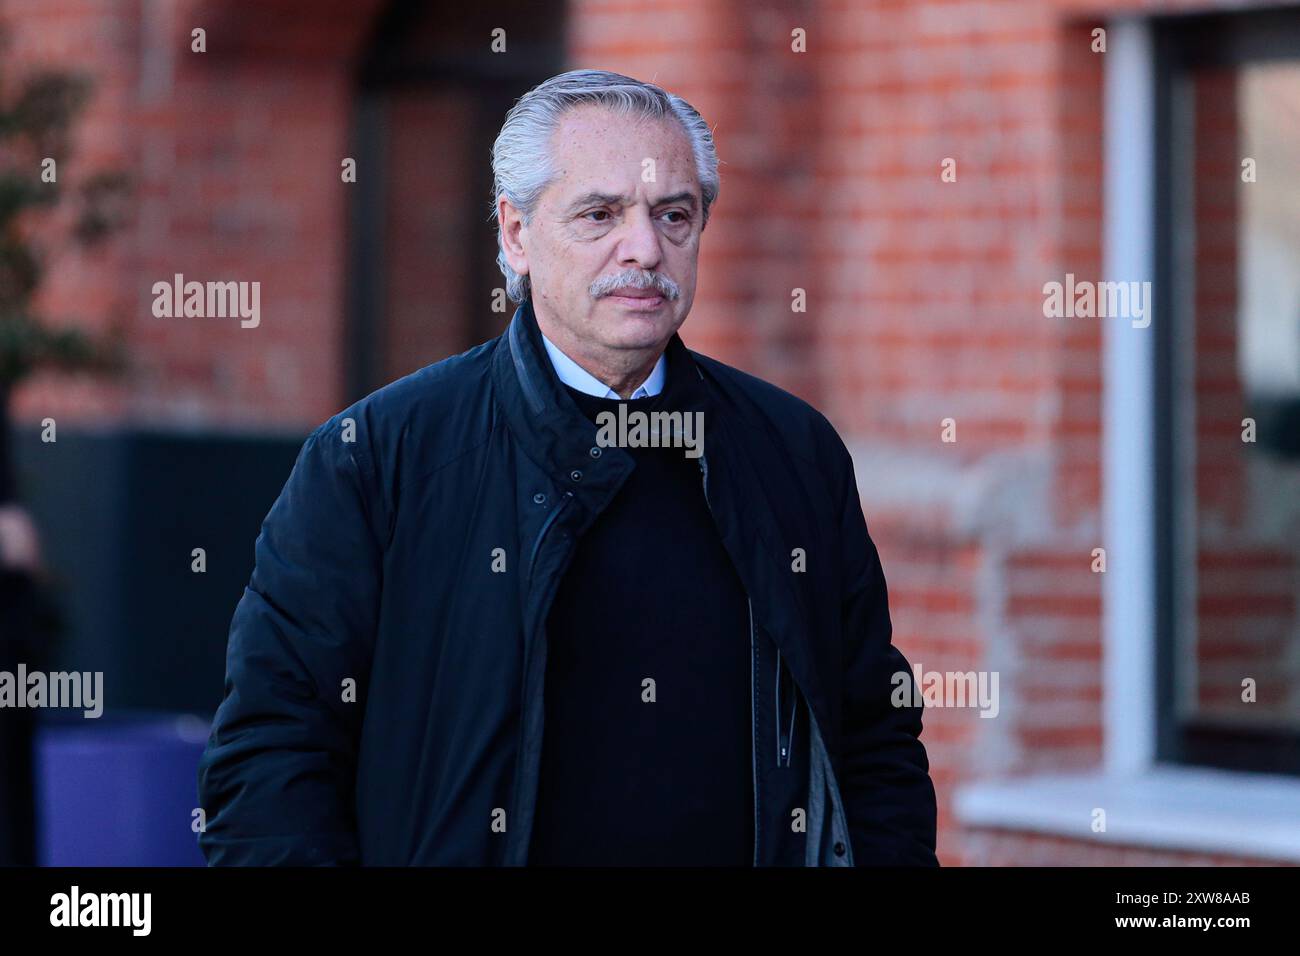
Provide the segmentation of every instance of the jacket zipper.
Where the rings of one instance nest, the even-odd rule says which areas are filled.
[[[519,809],[518,795],[521,782],[521,769],[525,756],[525,746],[528,734],[530,669],[530,663],[523,676],[523,695],[521,700],[520,723],[520,742],[512,791],[511,804],[512,813]],[[532,588],[535,564],[540,548],[549,530],[557,518],[574,496],[573,491],[566,491],[558,504],[548,516],[540,529],[530,556],[528,567],[528,575],[529,587]],[[523,854],[526,859],[528,847],[525,843],[517,852]],[[544,616],[538,627],[544,626]],[[507,854],[507,862],[512,858]]]
[[[755,695],[756,679],[755,667],[756,645],[752,606],[752,600],[747,592],[747,603],[751,652],[750,656],[751,674],[750,686],[751,694],[751,761],[753,788],[753,867],[759,866],[759,824],[760,816],[757,768],[756,709]],[[717,524],[708,495],[708,472],[706,455],[701,454],[700,463],[705,503]]]

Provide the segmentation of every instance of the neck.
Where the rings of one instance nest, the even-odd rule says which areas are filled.
[[[590,368],[580,362],[590,373],[606,384],[623,398],[628,399],[648,378],[659,358],[659,352],[650,357],[649,361],[628,374],[623,376],[602,374]]]
[[[591,375],[612,389],[623,399],[628,399],[648,378],[666,347],[666,343],[654,348],[627,350],[605,349],[570,335],[565,328],[544,318],[534,310],[538,325],[544,335],[557,347]]]

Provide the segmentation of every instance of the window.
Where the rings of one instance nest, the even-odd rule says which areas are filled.
[[[490,158],[491,145],[511,104],[528,89],[564,68],[564,4],[523,0],[471,5],[392,0],[381,18],[360,65],[351,156],[357,160],[356,181],[346,186],[351,192],[346,395],[355,399],[395,379],[500,334],[513,313],[513,303],[504,298],[505,313],[492,313],[492,291],[506,283],[498,268],[495,224],[488,219],[492,181]],[[494,53],[489,43],[503,24],[509,25],[508,56]]]
[[[1294,11],[1172,21],[1157,28],[1157,291],[1165,290],[1157,317],[1157,626],[1159,637],[1157,755],[1162,761],[1300,775],[1300,394],[1300,18]]]
[[[1228,854],[1252,859],[1300,861],[1300,758],[1296,662],[1300,657],[1296,602],[1300,557],[1295,358],[1300,326],[1300,247],[1297,243],[1300,124],[1300,18],[1294,11],[1201,18],[1117,18],[1109,23],[1105,66],[1105,270],[1108,279],[1153,281],[1155,315],[1147,329],[1113,322],[1104,327],[1103,523],[1109,563],[1103,586],[1105,762],[1101,768],[966,783],[954,795],[954,813],[965,826],[1055,834],[1086,841]],[[1094,833],[1086,821],[1097,806],[1108,809],[1108,830]],[[1241,679],[1256,678],[1256,702],[1241,701]],[[1256,442],[1242,442],[1242,418],[1256,418]],[[1255,159],[1255,182],[1241,181],[1244,158]]]

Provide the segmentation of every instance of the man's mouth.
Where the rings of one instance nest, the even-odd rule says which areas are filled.
[[[625,307],[635,310],[644,311],[656,308],[665,301],[665,297],[660,293],[652,289],[623,288],[614,290],[609,297]]]

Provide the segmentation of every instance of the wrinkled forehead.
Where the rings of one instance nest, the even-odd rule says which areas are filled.
[[[698,204],[701,192],[689,135],[673,115],[659,118],[636,114],[623,114],[601,106],[584,105],[565,111],[552,137],[550,150],[555,172],[549,190],[551,200],[565,206],[588,194],[656,201],[684,192],[693,194]]]

